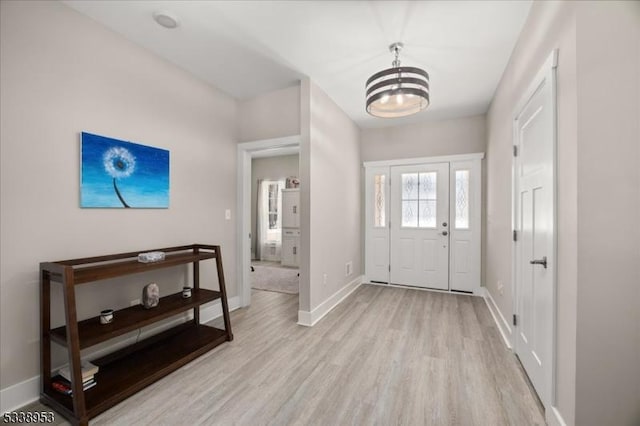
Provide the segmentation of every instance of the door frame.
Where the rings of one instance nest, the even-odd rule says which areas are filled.
[[[512,171],[512,229],[515,235],[522,230],[517,229],[518,201],[518,191],[519,183],[517,173],[518,158],[516,154],[518,137],[518,116],[539,87],[545,80],[549,82],[551,89],[552,104],[551,109],[553,131],[552,150],[553,156],[552,163],[552,201],[553,205],[552,224],[553,234],[552,253],[548,254],[549,263],[554,268],[551,275],[552,287],[551,297],[552,301],[551,336],[547,336],[551,354],[550,369],[546,372],[546,380],[548,400],[542,402],[545,407],[546,420],[551,425],[556,419],[553,413],[558,410],[555,406],[556,402],[556,368],[557,354],[556,349],[557,327],[557,226],[557,106],[557,77],[556,72],[558,61],[558,49],[554,49],[545,61],[525,91],[514,109],[512,117],[513,132],[512,137],[513,142]],[[512,244],[511,283],[513,283],[512,295],[513,316],[518,317],[521,313],[518,309],[519,285],[517,279],[517,243],[514,238]],[[514,354],[518,353],[516,333],[519,333],[519,326],[512,323],[513,328],[512,347]]]
[[[237,235],[239,236],[236,253],[236,274],[241,307],[249,306],[251,302],[251,286],[249,272],[251,261],[251,189],[252,172],[251,167],[253,158],[271,157],[299,153],[301,139],[300,135],[247,142],[237,144],[237,211],[236,215],[237,221]]]
[[[363,166],[365,170],[364,176],[367,177],[367,170],[375,168],[382,170],[386,168],[388,177],[390,174],[390,168],[394,166],[415,165],[447,162],[451,164],[458,162],[471,162],[474,166],[473,170],[477,173],[478,179],[474,179],[473,188],[477,195],[477,218],[471,218],[479,227],[477,247],[479,251],[479,260],[481,259],[483,202],[482,193],[483,180],[482,165],[482,161],[485,156],[485,152],[475,153],[411,158],[363,162]],[[368,240],[367,223],[367,205],[365,204],[363,209],[364,237],[365,260],[366,260],[368,248],[367,244]],[[479,266],[477,284],[473,290],[473,295],[481,296],[482,280],[482,275],[481,266]],[[454,290],[443,290],[415,287],[409,287],[418,290],[442,292],[457,292]],[[367,188],[367,183],[365,178],[363,185],[364,202],[367,202],[366,194]],[[367,262],[365,261],[365,282],[371,282],[367,269]],[[387,275],[387,284],[379,284],[386,286],[397,286],[390,283],[388,272]],[[390,229],[387,225],[387,239],[390,245]],[[390,211],[389,205],[387,202],[386,208],[388,219]],[[390,192],[389,181],[386,188]]]

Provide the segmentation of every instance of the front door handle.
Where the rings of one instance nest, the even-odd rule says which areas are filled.
[[[446,231],[444,231],[441,233],[443,236],[447,236],[448,235],[448,231],[444,230]]]
[[[531,260],[530,263],[531,264],[533,265],[538,264],[543,266],[545,270],[546,268],[547,270],[547,258],[545,255],[542,259],[538,260]]]

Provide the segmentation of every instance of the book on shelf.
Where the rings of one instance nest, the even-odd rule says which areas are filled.
[[[95,382],[95,376],[92,376],[88,378],[83,380],[83,386],[85,386],[87,385]]]
[[[59,375],[58,377],[54,378],[52,382],[52,387],[57,391],[63,394],[68,395],[72,395],[73,391],[70,382]],[[83,382],[83,390],[85,391],[97,385],[97,383],[93,377]]]
[[[99,371],[99,367],[93,364],[88,361],[81,361],[82,378],[83,382],[85,382],[90,379]],[[70,365],[64,365],[58,372],[58,374],[67,380],[71,381]]]

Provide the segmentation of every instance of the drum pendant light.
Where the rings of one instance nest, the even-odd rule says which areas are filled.
[[[373,116],[385,118],[393,118],[406,116],[414,114],[426,108],[429,104],[429,76],[427,72],[419,68],[413,67],[404,67],[400,66],[399,54],[403,47],[401,42],[390,44],[389,49],[395,56],[392,67],[376,73],[369,78],[366,83],[366,111]]]

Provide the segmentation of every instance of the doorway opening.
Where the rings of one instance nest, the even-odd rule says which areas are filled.
[[[257,155],[252,158],[252,174],[251,227],[252,231],[250,280],[252,289],[298,295],[299,291],[299,241],[300,237],[299,224],[299,154],[276,155],[272,152],[268,152],[269,156]]]
[[[241,306],[250,306],[252,291],[270,291],[297,295],[299,291],[298,255],[299,251],[299,204],[292,205],[291,194],[299,193],[299,136],[286,137],[238,144],[238,235],[242,236],[238,245],[238,255],[237,274],[240,292]],[[293,220],[291,212],[295,213]]]

